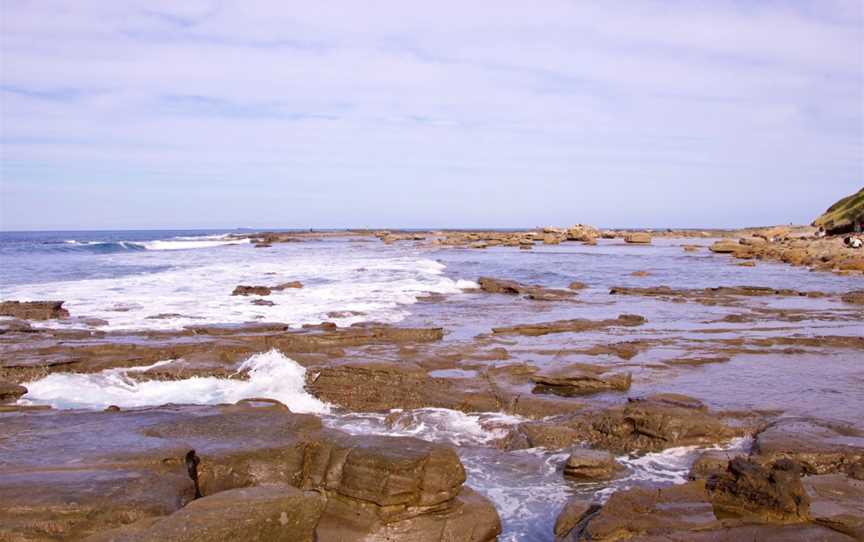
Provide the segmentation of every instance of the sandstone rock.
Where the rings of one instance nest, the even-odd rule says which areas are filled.
[[[233,291],[231,295],[234,296],[247,296],[251,295],[266,296],[271,294],[271,288],[264,286],[258,286],[238,285]]]
[[[645,318],[639,315],[621,314],[617,319],[597,320],[578,319],[530,324],[524,324],[506,327],[497,327],[492,330],[494,334],[513,334],[533,336],[538,336],[553,333],[576,332],[582,332],[620,326],[625,327],[639,326],[646,322]]]
[[[715,507],[705,486],[705,482],[700,480],[657,490],[638,488],[615,492],[603,507],[583,517],[580,524],[564,540],[581,540],[597,542],[615,542],[623,540],[632,540],[642,542],[724,542],[781,540],[785,542],[851,542],[852,538],[822,526],[799,522],[788,524],[769,522],[759,517],[718,517],[715,513]]]
[[[601,234],[595,227],[581,225],[577,225],[568,229],[566,233],[566,237],[568,241],[586,242],[591,243],[591,242],[596,243],[596,238]]]
[[[859,466],[864,465],[864,432],[848,425],[804,418],[785,418],[772,423],[756,435],[753,447],[753,455],[756,460],[766,464],[782,459],[791,459],[800,464],[806,474],[854,473]]]
[[[166,517],[157,519],[152,518],[117,529],[89,537],[86,542],[160,542],[164,541],[181,542],[256,542],[264,540],[290,540],[300,542],[315,542],[316,538],[316,528],[327,501],[323,494],[313,491],[302,491],[287,485],[272,485],[228,490],[193,501],[183,508]]]
[[[381,363],[360,363],[318,368],[308,373],[308,388],[311,393],[323,400],[354,411],[366,412],[373,411],[385,411],[396,408],[411,409],[429,407],[436,407],[467,411],[495,411],[500,409],[500,402],[485,380],[479,382],[431,377],[423,369],[403,363]]]
[[[722,240],[724,241],[718,241],[711,245],[708,249],[712,252],[722,254],[731,254],[747,249],[739,243],[734,241]]]
[[[574,290],[579,290],[587,288],[587,284],[577,281],[572,281],[568,286],[569,289]]]
[[[62,412],[40,417],[38,413],[17,413],[4,419],[4,454],[0,469],[0,539],[80,539],[93,534],[95,540],[275,540],[391,539],[436,542],[463,541],[484,542],[496,539],[501,522],[489,501],[464,487],[465,473],[457,455],[450,448],[410,438],[365,436],[355,437],[322,427],[319,417],[291,413],[284,405],[250,400],[239,405],[210,407],[166,407],[114,412]]]
[[[852,479],[843,475],[834,474],[832,475],[818,475],[805,477],[802,481],[811,502],[810,512],[815,522],[850,536],[858,540],[864,540],[864,481]]]
[[[630,373],[619,373],[607,374],[603,368],[582,364],[575,364],[564,368],[545,371],[532,376],[531,379],[536,385],[534,389],[534,393],[549,393],[566,396],[580,395],[608,391],[625,391],[630,388],[632,377]]]
[[[853,304],[859,304],[864,305],[864,290],[859,290],[857,291],[852,291],[842,295],[841,300],[846,303]]]
[[[601,506],[593,503],[588,499],[577,497],[573,497],[564,505],[557,518],[553,529],[556,537],[556,542],[569,542],[577,540],[578,531],[574,533],[574,529],[589,516],[599,510]]]
[[[563,476],[581,480],[600,480],[612,478],[618,472],[624,468],[615,460],[615,457],[611,453],[601,450],[597,450],[584,448],[580,448],[572,451],[564,466]]]
[[[17,301],[4,301],[0,303],[0,316],[12,317],[24,320],[44,320],[65,318],[69,316],[69,312],[62,307],[64,301],[29,301],[25,302]]]
[[[677,446],[700,445],[715,444],[741,434],[741,430],[727,425],[718,417],[708,411],[683,407],[652,401],[631,402],[622,407],[613,407],[602,412],[583,415],[579,412],[568,422],[569,426],[576,428],[583,441],[593,446],[620,452],[658,451]]]
[[[28,392],[27,388],[23,386],[5,382],[0,382],[0,404],[13,403]]]
[[[651,235],[645,232],[632,232],[625,235],[624,239],[626,243],[635,244],[650,244],[652,240]]]
[[[787,458],[775,462],[769,469],[747,459],[738,457],[730,461],[726,473],[710,475],[707,484],[717,517],[732,517],[757,518],[761,520],[782,523],[797,523],[809,520],[809,511],[810,501],[801,481],[801,467]]]
[[[519,433],[526,438],[525,446],[513,446],[512,449],[540,447],[555,450],[567,448],[582,441],[579,431],[571,427],[550,422],[528,422],[520,425],[518,429]]]
[[[707,479],[713,475],[718,475],[727,471],[731,460],[744,455],[742,452],[738,452],[725,450],[709,450],[701,453],[691,467],[688,477],[690,480]]]
[[[552,289],[534,285],[525,285],[515,281],[497,279],[486,277],[481,277],[477,280],[481,290],[485,292],[512,295],[521,295],[528,299],[543,301],[558,301],[571,299],[576,295],[574,291],[557,289]]]

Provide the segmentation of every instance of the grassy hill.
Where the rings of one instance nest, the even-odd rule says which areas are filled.
[[[855,222],[864,222],[864,187],[856,193],[846,197],[838,201],[834,204],[822,215],[813,222],[813,226],[820,226],[830,233],[844,233],[852,231]]]

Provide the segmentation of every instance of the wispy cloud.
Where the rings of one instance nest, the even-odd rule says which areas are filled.
[[[79,2],[6,0],[0,9],[2,148],[0,227],[234,226],[238,209],[252,209],[245,225],[528,225],[547,223],[722,225],[747,222],[805,221],[842,193],[856,189],[864,177],[864,6],[858,0],[577,2],[552,0],[531,6],[521,2],[362,2],[313,3],[198,1]],[[98,208],[92,203],[94,181],[114,206]],[[66,194],[61,205],[46,197],[47,186]],[[209,180],[208,207],[198,205]],[[167,191],[176,204],[166,207],[160,196]]]

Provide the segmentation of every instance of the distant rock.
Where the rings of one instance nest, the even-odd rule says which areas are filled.
[[[253,295],[266,296],[271,294],[272,290],[270,287],[262,286],[258,286],[238,285],[233,291],[231,295],[234,296],[246,296]]]
[[[626,234],[624,238],[626,243],[635,244],[649,244],[652,242],[652,238],[650,234],[645,232],[633,232]]]

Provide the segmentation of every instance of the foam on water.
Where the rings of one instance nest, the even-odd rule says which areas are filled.
[[[433,442],[447,443],[458,446],[469,445],[484,445],[505,437],[512,426],[525,421],[522,417],[497,412],[477,413],[468,414],[458,411],[442,408],[423,408],[412,410],[393,409],[389,414],[363,413],[352,413],[326,419],[327,425],[352,434],[372,434],[394,436],[409,436]]]
[[[457,293],[476,285],[470,281],[454,280],[443,275],[445,266],[433,260],[412,255],[396,255],[334,249],[324,250],[299,250],[288,246],[261,252],[245,245],[209,250],[142,252],[110,256],[115,259],[121,256],[138,264],[157,263],[171,266],[166,270],[104,278],[13,285],[4,289],[4,298],[22,300],[62,299],[72,315],[101,319],[109,322],[101,329],[180,329],[187,325],[277,322],[296,326],[332,321],[341,326],[367,321],[395,323],[408,316],[406,306],[415,303],[420,295]],[[257,296],[231,296],[236,285],[274,285],[294,280],[302,281],[305,288],[274,291],[266,298],[273,306],[251,304]],[[153,241],[148,244],[229,243],[234,240],[214,239],[203,241]],[[81,322],[53,320],[35,324],[48,327],[81,326]]]
[[[54,373],[35,381],[24,383],[29,392],[18,402],[28,405],[48,405],[60,409],[103,409],[110,405],[129,408],[167,404],[217,404],[232,403],[249,398],[268,398],[278,400],[295,412],[306,413],[328,413],[330,407],[305,391],[305,368],[276,350],[252,355],[238,367],[238,373],[248,372],[247,379],[237,378],[197,377],[174,381],[137,381],[130,377],[130,373],[141,372],[170,363],[169,359],[149,366],[106,370],[95,374]]]

